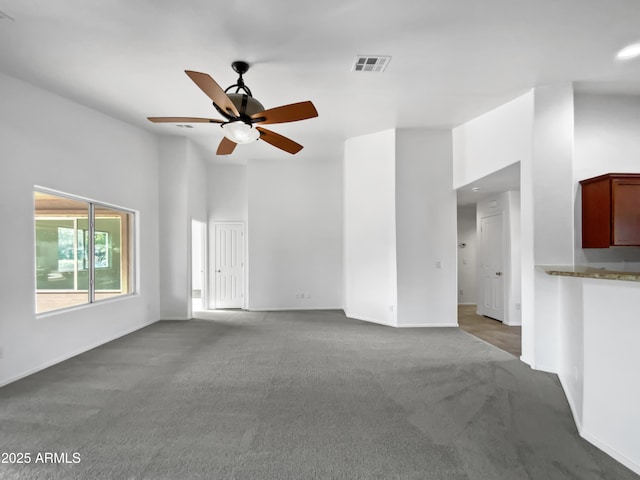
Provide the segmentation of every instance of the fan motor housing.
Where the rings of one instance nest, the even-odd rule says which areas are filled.
[[[227,95],[234,105],[240,114],[240,117],[249,117],[254,114],[264,111],[265,109],[261,103],[253,97],[245,94],[235,93],[229,93]],[[230,118],[228,114],[220,109],[215,103],[213,104],[218,111],[220,113],[227,118]]]
[[[241,115],[244,114],[250,116],[256,113],[261,112],[265,110],[261,103],[251,96],[245,94],[233,93],[229,93],[228,96],[236,107]]]

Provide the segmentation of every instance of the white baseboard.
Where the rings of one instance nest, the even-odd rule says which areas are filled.
[[[561,375],[558,376],[562,387],[568,402],[577,429],[580,436],[631,470],[635,473],[640,475],[640,465],[629,459],[607,444],[601,441],[584,429],[582,423],[582,419],[578,416],[574,400],[570,393],[571,390],[565,387],[565,383]]]
[[[535,369],[533,365],[534,365],[533,361],[528,357],[524,355],[522,355],[518,358],[524,363],[527,364],[530,368]]]
[[[565,386],[565,382],[562,375],[557,375],[568,402],[574,421],[579,432],[583,431],[582,430],[582,418],[578,414],[576,406],[575,401],[571,394],[571,390]]]
[[[381,321],[376,319],[360,318],[351,316],[347,316],[348,318],[375,324],[390,327],[397,328],[397,324]]]
[[[398,324],[397,327],[400,328],[440,328],[447,327],[445,328],[455,327],[459,327],[458,323],[456,323],[458,322],[454,323],[422,324]]]
[[[377,319],[364,317],[362,316],[356,316],[349,313],[345,311],[345,316],[350,319],[358,320],[385,326],[392,327],[397,327],[397,323],[385,322]]]
[[[246,311],[254,311],[258,312],[267,311],[275,312],[282,311],[311,311],[316,310],[320,311],[335,310],[342,310],[342,307],[330,306],[315,306],[311,307],[305,306],[301,306],[299,307],[255,307],[247,308]]]
[[[183,321],[187,321],[192,319],[191,317],[181,316],[179,317],[163,317],[159,320],[162,321],[178,321],[176,320]]]
[[[580,436],[607,454],[640,476],[640,465],[629,459],[610,446],[594,437],[583,429],[578,429]]]
[[[522,324],[521,322],[513,323],[507,323],[503,322],[502,321],[503,325],[508,326],[522,326]]]
[[[152,322],[140,325],[133,328],[127,329],[98,342],[94,343],[68,354],[66,354],[51,361],[46,362],[36,367],[20,373],[5,380],[0,381],[0,387],[7,385],[14,382],[45,369],[69,359],[93,349],[129,334],[153,324],[158,321],[154,321]]]

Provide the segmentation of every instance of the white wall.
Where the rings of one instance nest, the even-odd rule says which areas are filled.
[[[509,261],[509,277],[508,308],[508,325],[522,325],[521,313],[522,297],[522,279],[521,256],[521,216],[520,191],[508,191],[507,197],[509,216],[509,242],[510,246]]]
[[[212,163],[208,169],[208,178],[207,182],[209,194],[208,199],[208,205],[210,226],[214,221],[225,222],[247,221],[247,165],[238,165],[218,164]]]
[[[640,284],[635,282],[559,277],[563,316],[562,325],[563,356],[559,374],[581,435],[640,475],[640,450],[638,446],[638,432],[640,428],[640,416],[636,413],[640,400],[640,384],[636,380],[638,375],[637,368],[640,363],[640,355],[637,344],[640,333],[640,324],[637,320],[637,313],[640,308]]]
[[[640,400],[640,384],[637,380],[640,355],[637,345],[640,338],[640,326],[637,313],[640,309],[640,284],[632,282],[615,282],[585,278],[583,287],[584,311],[584,400],[583,436],[640,474],[640,448],[638,442],[638,433],[640,429],[640,416],[637,411]]]
[[[571,84],[542,87],[535,89],[532,176],[527,180],[533,183],[534,209],[534,235],[535,261],[537,265],[571,265],[573,261],[573,155],[574,121],[573,90]]]
[[[160,234],[162,240],[160,244],[160,287],[161,295],[160,312],[163,320],[186,320],[191,318],[191,220],[195,219],[207,222],[207,165],[205,160],[189,140],[182,137],[163,137],[160,142]]]
[[[582,249],[581,220],[581,190],[578,181],[608,173],[640,173],[640,113],[640,96],[619,96],[586,94],[575,94],[575,156],[574,160],[575,228],[575,264],[609,268],[616,270],[640,271],[640,247],[614,247],[606,249]]]
[[[0,288],[0,349],[2,353],[0,364],[0,385],[4,384],[157,321],[159,317],[158,152],[156,139],[143,131],[70,101],[6,76],[0,74],[0,104],[2,108],[0,119],[0,144],[2,148],[2,175],[0,179],[0,213],[3,219],[0,251],[5,252]],[[138,294],[61,312],[35,316],[34,208],[33,199],[34,185],[46,187],[138,211]]]
[[[453,185],[454,189],[461,187],[530,156],[534,96],[533,92],[529,92],[481,116],[453,129]]]
[[[205,156],[198,147],[188,140],[187,145],[187,157],[186,161],[187,169],[187,212],[189,217],[206,223],[208,215],[208,193],[209,187],[207,182],[208,176],[208,163]]]
[[[160,311],[162,319],[168,320],[177,319],[184,320],[189,318],[188,305],[187,299],[191,297],[188,288],[189,280],[188,257],[189,246],[188,241],[187,228],[192,228],[187,221],[188,198],[187,194],[188,182],[187,157],[188,140],[181,137],[165,137],[160,140],[160,174],[159,178],[160,192],[160,241]]]
[[[344,166],[344,225],[344,310],[349,317],[391,325],[397,325],[397,300],[395,200],[395,129],[382,132],[348,139],[345,143]]]
[[[457,208],[458,254],[458,304],[477,304],[477,244],[476,221],[476,204],[470,205],[461,206]],[[465,247],[461,247],[460,244],[465,244]]]
[[[451,132],[425,129],[398,129],[396,133],[395,174],[396,259],[397,265],[397,326],[457,326],[456,277],[456,241],[456,194],[452,187],[452,151]]]
[[[563,278],[558,280],[559,284],[560,308],[560,350],[558,375],[566,395],[578,428],[582,429],[583,417],[584,379],[584,313],[583,280]]]
[[[299,157],[287,157],[277,159],[260,159],[250,160],[247,167],[248,217],[248,307],[252,310],[287,309],[334,309],[342,307],[342,184],[340,159]]]
[[[533,261],[535,265],[573,265],[574,230],[573,225],[573,142],[574,122],[573,89],[570,84],[540,87],[535,89],[533,143],[531,163],[525,167],[521,186],[522,220],[530,222],[533,235]],[[523,261],[523,278],[533,278],[533,289],[531,298],[523,294],[523,337],[525,324],[524,311],[532,313],[533,322],[527,326],[533,326],[532,342],[525,343],[533,348],[533,352],[525,351],[525,344],[523,340],[523,355],[538,369],[557,373],[559,368],[560,306],[557,291],[557,280],[539,270],[527,270]],[[527,211],[531,216],[525,216],[525,203],[529,207]]]

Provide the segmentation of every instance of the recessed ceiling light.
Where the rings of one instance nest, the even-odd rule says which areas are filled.
[[[480,191],[480,187],[475,186],[477,187],[472,187],[472,192],[476,192]]]
[[[622,49],[615,55],[618,60],[629,60],[634,58],[640,56],[640,43],[635,43],[637,44],[632,44],[627,46]]]

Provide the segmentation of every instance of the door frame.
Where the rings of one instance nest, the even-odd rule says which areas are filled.
[[[202,241],[201,245],[202,267],[203,268],[202,279],[201,303],[204,310],[209,309],[208,300],[208,273],[209,269],[208,260],[208,226],[207,222],[194,217],[191,217],[188,232],[189,260],[188,263],[188,315],[191,319],[193,312],[193,301],[192,297],[193,285],[193,225],[196,222],[202,225]]]
[[[216,236],[217,227],[227,225],[240,225],[242,229],[242,261],[243,265],[242,270],[242,296],[241,309],[246,310],[248,303],[248,291],[247,287],[248,283],[247,272],[248,259],[247,250],[248,246],[246,222],[242,221],[216,221],[212,223],[213,229],[212,242],[213,246],[212,263],[212,268],[213,280],[211,283],[213,287],[211,294],[212,303],[211,308],[216,310],[217,294],[217,277],[216,273],[218,269],[216,264],[218,255],[217,234]]]

